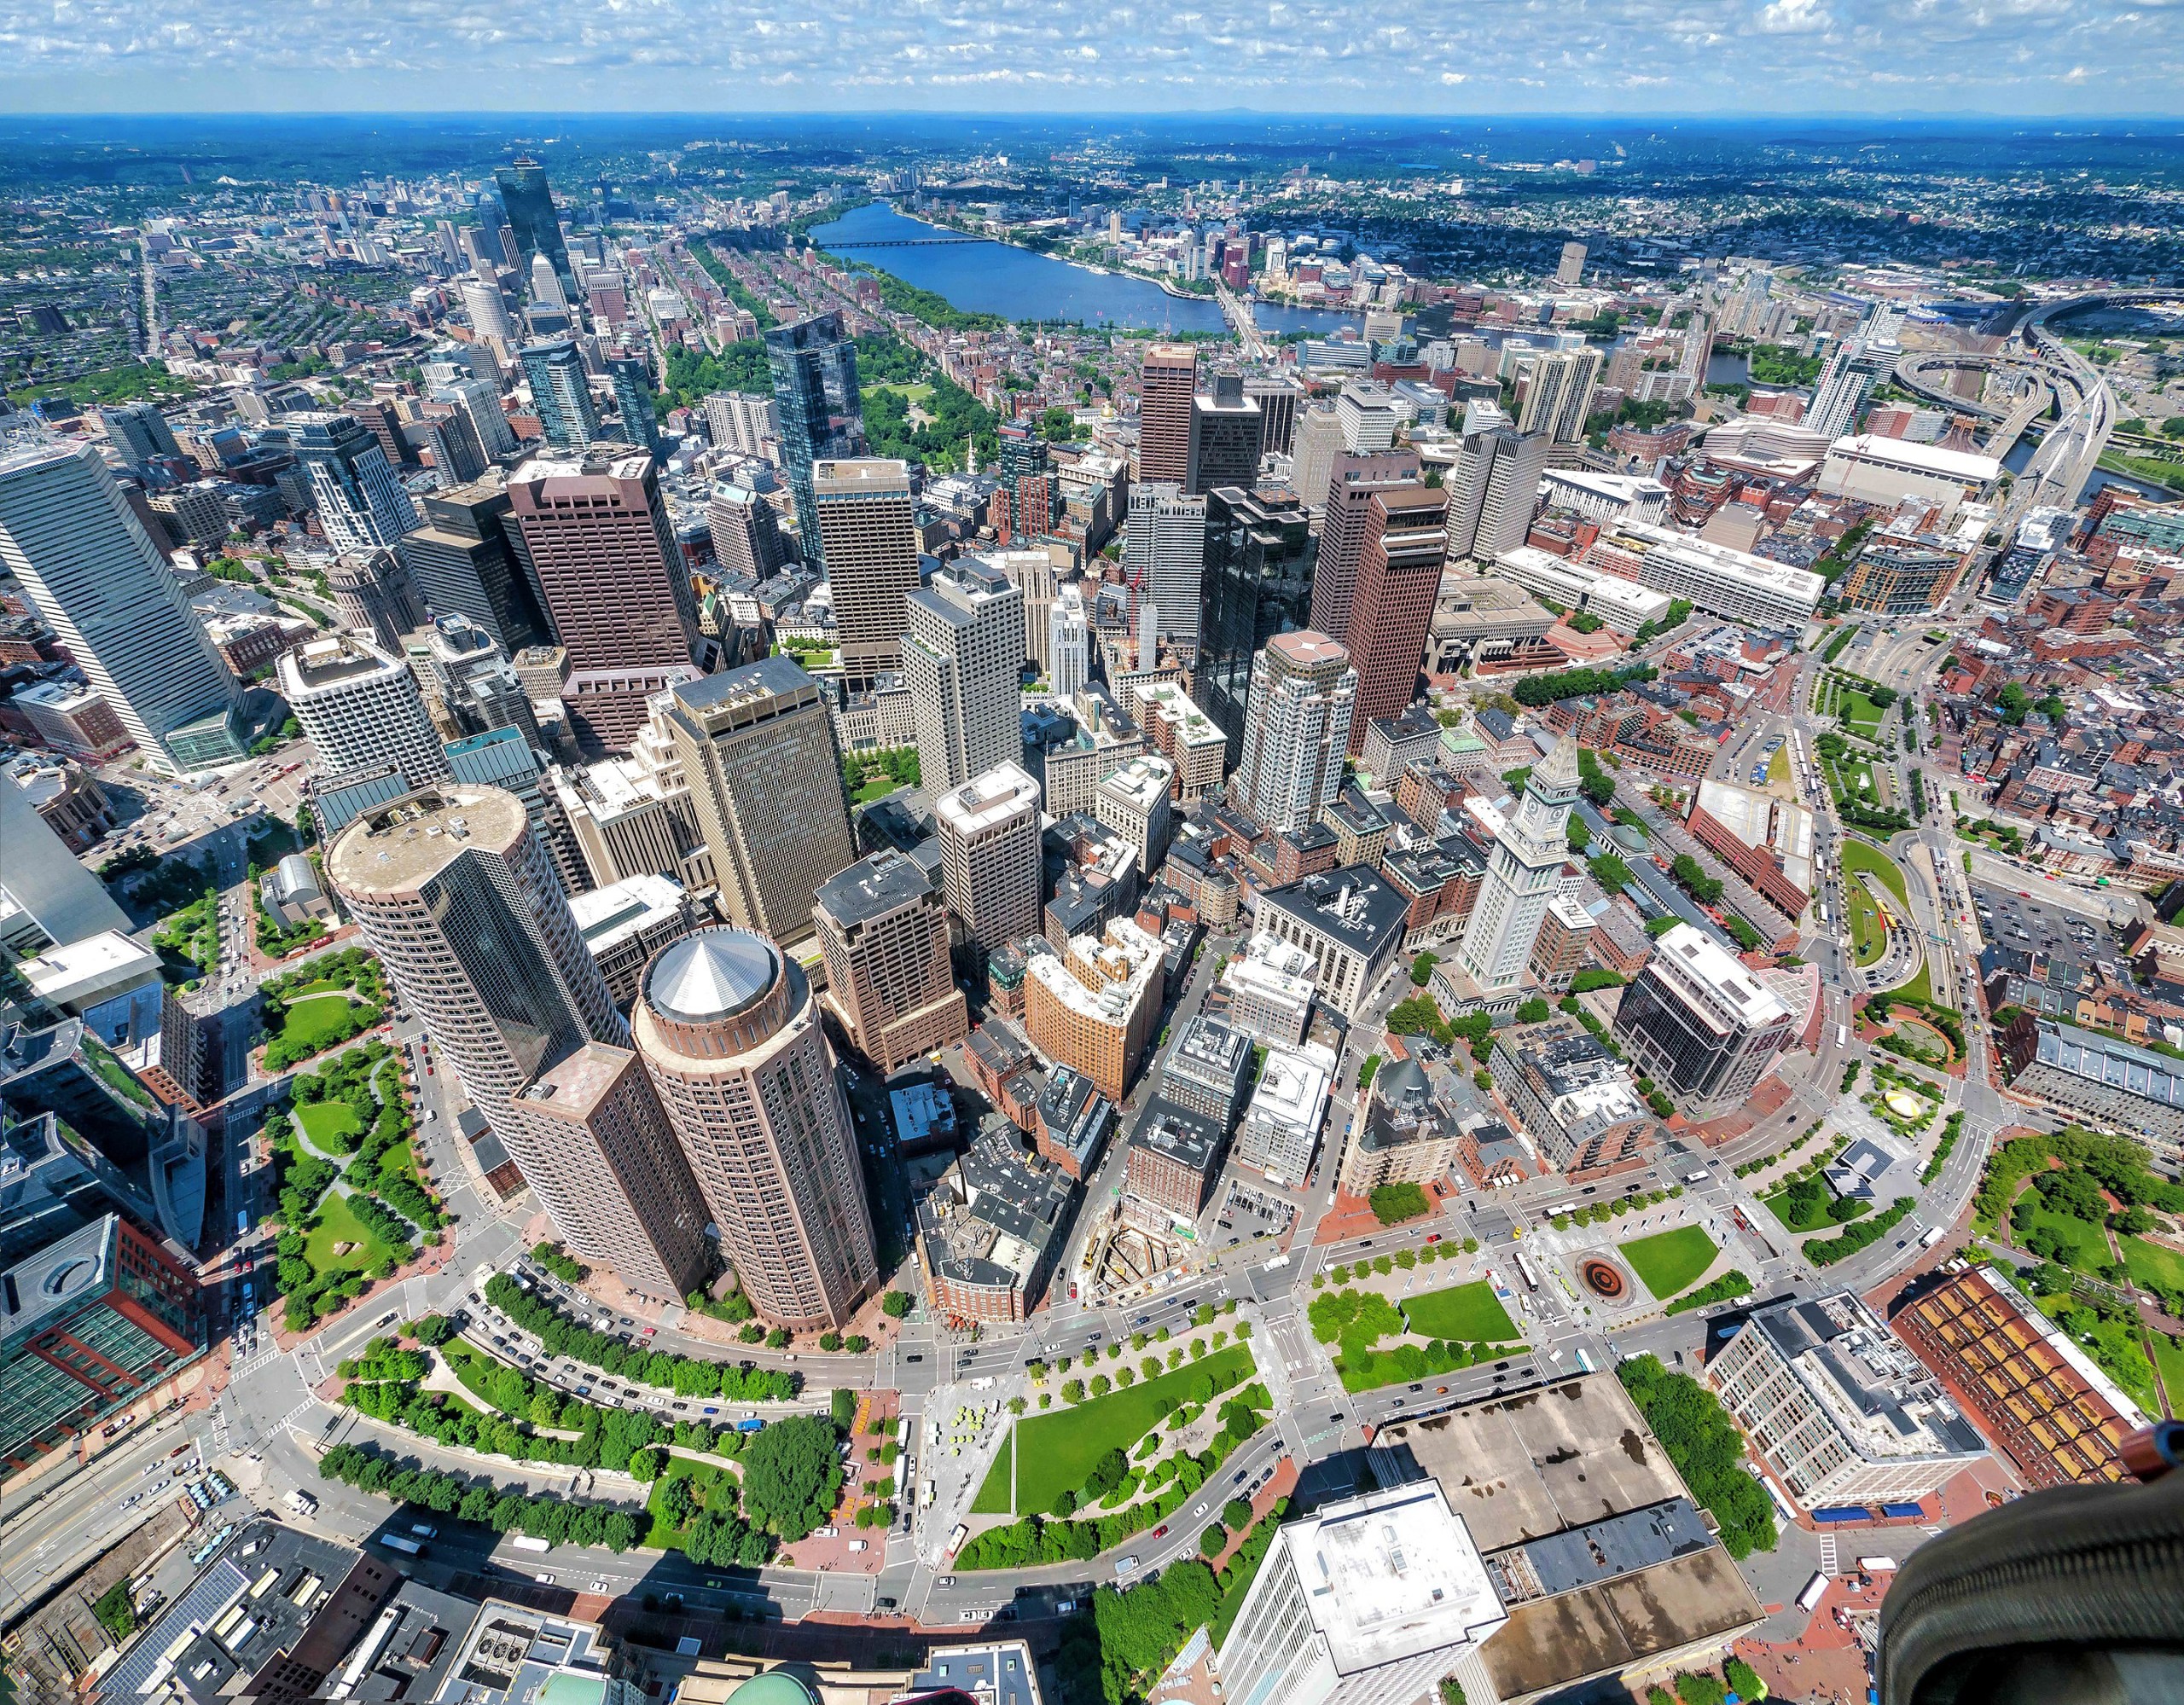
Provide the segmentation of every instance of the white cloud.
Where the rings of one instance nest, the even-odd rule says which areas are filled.
[[[1757,24],[1761,31],[1772,34],[1796,34],[1817,32],[1833,27],[1833,17],[1821,6],[1819,0],[1771,0],[1758,14]]]

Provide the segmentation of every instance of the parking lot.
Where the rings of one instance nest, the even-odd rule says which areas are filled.
[[[1972,896],[1984,938],[1993,946],[2088,965],[2113,958],[2118,950],[2108,930],[2085,917],[2025,893],[1989,887],[1973,887]]]

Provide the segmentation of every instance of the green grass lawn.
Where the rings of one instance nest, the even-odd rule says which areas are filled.
[[[868,803],[882,798],[897,791],[903,785],[884,774],[867,782],[855,792],[852,797],[856,803]]]
[[[354,1147],[353,1142],[345,1143],[341,1139],[359,1137],[364,1127],[354,1107],[346,1100],[328,1100],[301,1105],[295,1109],[296,1122],[310,1146],[328,1158],[338,1158]]]
[[[340,994],[313,995],[289,1005],[281,1036],[299,1047],[323,1047],[345,1034],[349,997]]]
[[[1463,1342],[1505,1342],[1519,1336],[1516,1327],[1487,1282],[1478,1281],[1414,1296],[1401,1306],[1410,1331],[1426,1337]]]
[[[2092,1223],[2042,1207],[2034,1208],[2031,1228],[2050,1230],[2076,1252],[2072,1265],[2082,1271],[2093,1271],[2113,1259],[2104,1231]],[[2018,1234],[2013,1233],[2012,1242],[2019,1242]]]
[[[1618,1248],[1656,1300],[1666,1301],[1696,1281],[1713,1262],[1719,1250],[1702,1227],[1687,1226],[1622,1244]]]
[[[1778,749],[1770,761],[1767,778],[1770,784],[1788,782],[1791,779],[1790,761],[1786,746]]]
[[[349,1208],[346,1198],[331,1191],[319,1203],[315,1227],[306,1236],[305,1258],[315,1271],[322,1274],[336,1270],[363,1271],[390,1251],[368,1232]],[[340,1257],[333,1254],[335,1244],[350,1243],[359,1246]]]
[[[1026,1511],[1050,1510],[1061,1491],[1081,1488],[1098,1459],[1112,1448],[1129,1449],[1155,1424],[1164,1396],[1183,1401],[1198,1372],[1235,1370],[1248,1375],[1254,1366],[1246,1346],[1233,1345],[1159,1377],[1085,1402],[1062,1412],[1029,1417],[1019,1421],[1016,1430],[1022,1459],[1014,1504],[1000,1502],[991,1483],[997,1474],[1006,1485],[1011,1465],[1008,1455],[998,1459],[974,1501],[977,1507]]]
[[[1793,1218],[1786,1202],[1788,1192],[1786,1186],[1762,1198],[1763,1203],[1786,1229],[1792,1232],[1802,1234],[1828,1228],[1835,1223],[1827,1217],[1824,1204],[1818,1217]]]
[[[1861,967],[1878,961],[1886,950],[1886,927],[1878,908],[1860,882],[1847,882],[1844,889],[1849,909],[1855,961]]]
[[[1007,1515],[1012,1512],[1014,1492],[1012,1472],[1014,1434],[1005,1433],[991,1468],[973,1504],[971,1513],[984,1515]]]
[[[303,984],[291,990],[282,998],[291,1003],[318,994],[351,991],[354,986],[353,982],[335,978],[321,978]]]
[[[669,1482],[678,1479],[690,1481],[701,1508],[710,1487],[725,1470],[673,1456],[664,1471],[650,1488],[646,1505],[651,1525],[639,1545],[659,1550],[679,1549],[683,1531],[665,1519],[663,1495]]]
[[[1908,907],[1908,884],[1902,871],[1887,854],[1872,844],[1852,837],[1845,837],[1841,844],[1841,862],[1844,873],[1861,872],[1877,876],[1899,902]]]
[[[1920,969],[1910,980],[1888,993],[1908,1000],[1930,1001],[1932,998],[1928,967],[1922,960]]]
[[[2121,1239],[2125,1265],[2134,1278],[2144,1284],[2158,1285],[2173,1291],[2184,1291],[2184,1256],[2137,1236]]]
[[[1870,739],[1876,737],[1884,712],[1864,691],[1850,688],[1842,694],[1838,711],[1850,733]]]
[[[2161,1334],[2152,1334],[2153,1353],[2168,1398],[2169,1410],[2172,1415],[2184,1413],[2184,1345]]]

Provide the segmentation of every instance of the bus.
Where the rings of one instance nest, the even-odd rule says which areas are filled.
[[[1847,1046],[1847,1024],[1838,1024],[1838,1045],[1839,1048]]]
[[[386,1534],[380,1536],[378,1542],[386,1548],[412,1557],[421,1556],[424,1549],[423,1544],[416,1540],[398,1534]]]
[[[968,1532],[967,1524],[958,1523],[951,1532],[944,1554],[945,1557],[952,1559],[956,1555],[967,1537]]]
[[[1529,1290],[1536,1290],[1540,1288],[1541,1281],[1537,1273],[1527,1254],[1521,1250],[1513,1251],[1514,1261]]]
[[[1796,1602],[1800,1609],[1809,1613],[1815,1609],[1825,1595],[1829,1577],[1824,1573],[1815,1573],[1798,1596]]]

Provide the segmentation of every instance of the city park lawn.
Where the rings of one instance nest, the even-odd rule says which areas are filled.
[[[339,990],[306,995],[289,1004],[279,1035],[291,1045],[291,1052],[300,1049],[312,1053],[335,1042],[347,1040],[356,1033],[348,1021],[352,997]]]
[[[1160,1420],[1165,1399],[1182,1406],[1199,1374],[1234,1371],[1248,1378],[1255,1366],[1247,1346],[1234,1344],[1158,1377],[1053,1413],[1025,1417],[1016,1423],[1016,1492],[1006,1505],[992,1485],[996,1475],[1006,1487],[1012,1471],[1012,1456],[999,1456],[973,1503],[981,1509],[1042,1511],[1052,1509],[1062,1491],[1082,1488],[1098,1460],[1111,1448],[1127,1452]],[[1097,1369],[1087,1363],[1083,1377],[1107,1367],[1104,1360]]]
[[[1787,783],[1791,779],[1790,758],[1787,747],[1779,747],[1770,761],[1767,778],[1769,784]]]
[[[1849,912],[1855,962],[1859,967],[1873,964],[1883,957],[1886,944],[1886,928],[1879,908],[1859,880],[1845,881],[1844,890]]]
[[[684,1531],[666,1520],[664,1494],[671,1481],[689,1480],[699,1509],[703,1510],[711,1487],[727,1470],[673,1455],[664,1470],[649,1488],[646,1506],[650,1520],[649,1530],[638,1543],[643,1546],[664,1551],[681,1549]]]
[[[331,1190],[319,1202],[314,1215],[316,1223],[306,1237],[305,1258],[317,1275],[340,1270],[364,1272],[392,1252],[369,1232],[350,1209],[346,1198]],[[334,1253],[335,1244],[353,1244],[356,1247],[339,1256]]]
[[[330,1159],[336,1159],[353,1151],[364,1127],[354,1106],[345,1099],[330,1099],[300,1105],[293,1111],[307,1146]]]
[[[1014,1490],[1013,1476],[1014,1441],[1013,1433],[1004,1432],[994,1463],[972,1505],[971,1513],[978,1515],[1007,1515],[1012,1513]]]
[[[1702,1227],[1687,1226],[1621,1244],[1617,1247],[1655,1299],[1665,1302],[1698,1279],[1711,1267],[1719,1250]]]
[[[2184,1342],[2158,1332],[2150,1333],[2154,1360],[2168,1398],[2169,1407],[2172,1413],[2184,1410]]]
[[[1848,733],[1870,740],[1876,737],[1885,713],[1865,692],[1854,688],[1846,688],[1840,696],[1838,712]]]
[[[883,774],[875,777],[854,791],[853,797],[856,803],[868,803],[882,798],[900,789],[905,785]]]
[[[2022,1238],[2042,1228],[2053,1232],[2073,1251],[2070,1265],[2082,1272],[2095,1272],[2113,1259],[2105,1232],[2100,1226],[2040,1204],[2038,1197],[2034,1196],[2030,1226],[2024,1234],[2013,1232],[2012,1241],[2023,1247]],[[2129,1265],[2128,1244],[2125,1253]]]
[[[1421,1337],[1475,1343],[1498,1343],[1514,1339],[1520,1335],[1488,1282],[1477,1281],[1422,1294],[1406,1300],[1401,1306],[1409,1332]]]
[[[2184,1293],[2184,1255],[2137,1236],[2121,1238],[2124,1263],[2135,1279],[2173,1293]],[[2172,1394],[2181,1401],[2184,1401],[2184,1390]]]

